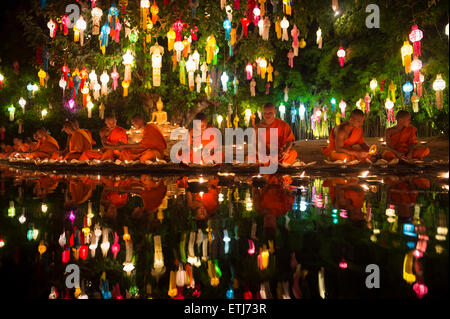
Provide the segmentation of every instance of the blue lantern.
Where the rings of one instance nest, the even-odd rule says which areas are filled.
[[[231,23],[229,19],[228,18],[223,22],[223,26],[225,30],[225,39],[226,41],[230,41],[231,39],[230,35],[231,27]]]
[[[405,104],[408,104],[410,101],[410,92],[412,92],[414,88],[412,84],[408,80],[402,87],[403,90],[405,94]]]
[[[336,100],[333,96],[330,101],[332,105],[332,111],[334,112],[336,101]]]

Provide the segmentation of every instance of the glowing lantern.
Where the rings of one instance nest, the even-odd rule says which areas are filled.
[[[419,82],[420,80],[420,71],[422,67],[422,63],[415,55],[414,59],[411,64],[411,69],[414,73],[414,82]]]
[[[80,16],[76,23],[76,28],[79,30],[80,34],[79,33],[80,41],[80,45],[83,46],[84,46],[84,30],[86,30],[86,21],[82,18],[84,17]]]
[[[175,59],[179,62],[181,58],[181,52],[183,51],[184,47],[184,43],[181,41],[176,41],[174,45],[174,48],[176,52],[176,58],[178,59]]]
[[[113,71],[111,74],[111,78],[113,81],[113,90],[115,91],[117,89],[119,76],[120,76],[116,69],[116,66],[114,66]]]
[[[264,79],[265,79],[265,77],[267,66],[267,62],[263,57],[261,60],[260,58],[259,65],[261,74],[261,78]]]
[[[88,100],[86,105],[88,112],[88,118],[92,118],[92,109],[94,106],[93,102],[90,100],[90,96],[88,96],[87,100]]]
[[[387,109],[388,113],[388,122],[393,122],[395,121],[394,114],[393,110],[394,104],[389,98],[387,98],[385,104],[385,108]]]
[[[87,99],[89,91],[89,89],[86,84],[81,90],[81,92],[83,96],[83,106],[87,106],[87,101],[88,103]]]
[[[153,3],[150,9],[150,11],[152,15],[152,23],[155,24],[158,18],[159,9],[155,1],[153,1]]]
[[[167,34],[168,42],[168,50],[171,51],[174,49],[174,44],[176,36],[176,35],[175,31],[171,28]]]
[[[130,85],[130,82],[128,81],[122,81],[123,93],[123,97],[127,97],[128,95],[128,89]]]
[[[140,23],[144,31],[145,30],[147,29],[147,21],[149,12],[150,4],[149,0],[141,0],[140,3],[140,7],[141,23]]]
[[[337,55],[339,59],[340,63],[341,68],[342,67],[344,66],[346,53],[344,49],[341,46],[337,52]]]
[[[193,90],[195,85],[194,78],[195,67],[195,63],[192,58],[192,56],[191,56],[186,63],[186,70],[188,73],[188,81],[189,89],[192,90]]]
[[[282,29],[282,41],[288,41],[288,35],[287,30],[289,26],[289,21],[285,18],[287,17],[283,17],[282,21],[281,21],[280,25]]]
[[[225,30],[225,39],[226,41],[230,41],[231,40],[230,35],[231,27],[231,23],[229,19],[227,19],[229,18],[225,19],[223,23],[223,27]]]
[[[168,295],[173,298],[177,295],[176,280],[176,274],[174,271],[170,271],[169,288]]]
[[[345,110],[347,105],[345,101],[341,100],[340,104],[339,102],[339,107],[341,111],[341,115],[344,119],[345,117]]]
[[[103,14],[103,10],[98,7],[94,7],[91,12],[93,23],[92,31],[92,35],[98,35],[100,32],[100,21]]]
[[[445,28],[445,33],[448,37],[449,35],[449,24],[447,24]]]
[[[108,74],[107,74],[105,70],[100,77],[100,82],[102,83],[101,88],[101,93],[102,95],[106,95],[108,92],[108,87],[107,87],[109,80],[110,79]]]
[[[409,35],[409,39],[413,44],[413,52],[414,56],[421,56],[421,50],[420,41],[423,37],[423,32],[419,29],[417,25],[414,25],[410,34]]]
[[[282,103],[279,107],[280,117],[284,120],[285,115],[285,111],[286,111],[285,107]]]
[[[68,35],[69,27],[71,20],[67,15],[63,15],[63,17],[61,19],[61,23],[63,27],[63,33],[65,36]]]
[[[370,83],[370,88],[372,91],[373,92],[374,92],[378,85],[377,81],[376,79],[372,79]]]
[[[306,111],[305,107],[303,103],[301,103],[299,109],[299,116],[301,121],[303,121],[305,118],[305,111]]]
[[[83,245],[80,246],[80,252],[79,250],[80,258],[84,260],[87,258],[89,249],[88,250],[88,246],[83,244]]]
[[[43,109],[41,112],[42,119],[43,119],[47,116],[48,112],[47,109]]]
[[[160,86],[161,75],[162,57],[163,53],[164,55],[164,48],[157,43],[151,47],[150,48],[150,54],[152,54],[152,64],[153,74],[152,72],[153,78],[153,86],[158,87]]]
[[[445,89],[446,85],[445,81],[442,78],[441,74],[437,74],[436,79],[433,83],[433,88],[436,92],[436,103],[437,109],[442,109],[443,107],[443,90]]]
[[[318,44],[318,48],[321,49],[322,47],[322,32],[320,27],[319,27],[316,33],[316,43]]]
[[[413,48],[409,43],[409,41],[405,41],[401,49],[402,60],[402,64],[405,68],[405,73],[407,73],[411,72],[411,56],[413,53]]]
[[[48,29],[49,27],[50,37],[53,38],[56,36],[56,24],[51,18],[50,20],[47,24]]]
[[[247,127],[249,126],[250,120],[252,113],[250,109],[248,107],[245,111],[244,116],[244,120]]]
[[[8,108],[9,115],[9,119],[10,121],[14,121],[15,107],[11,104]]]
[[[403,83],[402,89],[405,94],[405,99],[404,103],[407,104],[409,103],[410,99],[410,94],[413,90],[414,87],[413,86],[409,81],[404,84]]]
[[[211,63],[212,60],[215,54],[216,48],[216,40],[214,36],[215,35],[210,35],[207,40],[206,48],[207,58],[206,60],[207,64]]]
[[[252,65],[249,63],[248,63],[245,69],[246,69],[247,79],[247,80],[251,80],[252,79],[253,69]]]
[[[123,62],[122,62],[125,66],[125,70],[124,81],[132,82],[131,81],[131,66],[133,63],[134,59],[129,49],[126,53],[127,54],[123,55]]]
[[[405,256],[404,260],[403,269],[403,278],[407,283],[411,284],[416,280],[416,276],[413,273],[413,258],[414,260],[413,252],[408,252]]]
[[[100,246],[102,251],[103,256],[106,257],[109,249],[110,247],[110,243],[108,239],[108,234],[109,230],[106,228],[104,228],[102,234],[102,242]]]
[[[415,93],[414,93],[412,97],[411,96],[412,108],[413,108],[413,112],[417,113],[419,110],[419,106],[418,106],[420,99]]]

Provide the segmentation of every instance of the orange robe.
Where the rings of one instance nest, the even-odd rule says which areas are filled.
[[[109,150],[109,149],[102,152],[94,150],[85,151],[80,158],[80,160],[98,159],[102,161],[109,160],[114,160],[114,157],[119,158],[121,152],[118,150]],[[117,145],[120,141],[124,144],[128,144],[128,139],[125,128],[120,127],[116,126],[106,138],[106,145]]]
[[[28,157],[32,159],[38,158],[42,159],[47,158],[51,158],[53,154],[59,151],[59,147],[58,143],[53,137],[49,136],[47,136],[44,141],[40,140],[37,145],[37,149],[33,152],[29,153]]]
[[[266,128],[266,136],[264,141],[262,141],[266,143],[266,152],[269,153],[270,151],[270,128],[278,128],[278,152],[280,152],[280,149],[286,145],[286,143],[295,141],[295,138],[291,129],[288,123],[280,119],[276,118],[269,127],[263,127],[260,122],[256,127],[256,134],[258,134],[258,128]],[[279,163],[288,164],[292,164],[296,159],[298,155],[296,151],[291,149],[289,152],[288,157]]]
[[[162,203],[165,197],[167,192],[167,188],[165,184],[162,182],[155,187],[148,189],[143,190],[140,194],[141,197],[143,201],[144,210],[150,213],[156,211],[158,208]]]
[[[209,187],[207,192],[201,195],[197,193],[193,195],[193,201],[197,201],[202,203],[206,210],[209,216],[215,213],[219,207],[219,203],[218,199],[219,195],[218,183],[218,179],[214,179],[208,182]]]
[[[283,180],[273,175],[268,178],[268,185],[262,190],[261,195],[259,202],[255,206],[259,207],[263,209],[269,210],[272,215],[277,217],[285,215],[288,211],[292,210],[295,198],[287,193],[281,185],[283,182]]]
[[[190,129],[189,134],[189,145],[191,145],[192,151],[191,151],[186,154],[182,154],[181,149],[178,154],[178,158],[183,162],[187,163],[189,162],[193,162],[193,153],[194,144],[193,146],[194,141],[193,136],[193,129]],[[202,151],[209,143],[213,141],[213,137],[212,135],[210,139],[204,139],[203,136],[203,131],[201,131],[201,140],[200,140],[202,147],[202,149],[198,151],[201,155],[201,161],[204,162]],[[219,153],[220,158],[222,158],[222,163],[223,161],[223,153],[218,151],[217,149],[219,146],[219,141],[214,141],[214,146],[215,153]],[[208,125],[206,129],[210,128],[213,127]]]
[[[391,135],[390,138],[392,148],[406,156],[408,152],[408,148],[410,144],[417,144],[417,138],[416,134],[417,130],[414,126],[408,126],[410,127],[405,127],[399,132]],[[421,160],[430,153],[429,147],[419,147],[413,150],[412,155],[413,159]],[[389,150],[385,150],[383,154],[382,153],[382,158],[389,161],[397,157],[394,153]]]
[[[328,146],[322,148],[322,152],[329,160],[333,161],[340,160],[352,161],[356,159],[356,157],[345,153],[336,152],[335,136],[334,133],[335,128],[333,128],[330,133],[328,141]],[[365,143],[363,136],[363,128],[362,127],[358,128],[354,128],[348,138],[344,139],[344,149],[352,150],[354,145],[357,145]]]
[[[70,180],[69,185],[69,190],[72,200],[73,201],[77,204],[81,204],[90,199],[92,195],[93,187],[92,183],[89,178],[85,178],[81,179],[78,179]]]
[[[69,143],[69,151],[64,158],[65,160],[80,159],[83,153],[92,149],[92,139],[90,135],[83,129],[77,129],[71,136]]]
[[[153,124],[147,124],[144,128],[143,136],[141,142],[139,142],[140,148],[136,149],[123,149],[120,154],[120,160],[124,161],[127,160],[129,161],[139,159],[142,163],[148,160],[152,160],[158,157],[160,158],[164,155],[164,151],[167,147],[166,140],[157,126]]]
[[[5,158],[9,157],[10,153],[14,151],[14,147],[9,145],[6,145],[3,153],[0,153],[0,158]]]

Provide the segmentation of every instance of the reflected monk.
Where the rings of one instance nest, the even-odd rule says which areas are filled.
[[[193,150],[186,154],[182,154],[181,150],[179,151],[178,156],[179,160],[185,163],[194,162],[193,156],[194,152],[199,152],[200,156],[202,162],[206,163],[207,161],[203,157],[203,151],[207,146],[211,149],[206,150],[211,156],[211,151],[214,149],[215,154],[219,154],[218,156],[223,160],[223,153],[220,151],[218,149],[220,141],[216,141],[213,136],[208,137],[203,136],[204,130],[213,127],[209,125],[208,120],[206,116],[202,111],[195,116],[194,120],[201,121],[200,132],[195,132],[196,134],[200,134],[194,136],[194,130],[192,127],[189,131],[189,143]],[[194,145],[195,140],[199,140],[201,144],[199,145]],[[209,145],[212,141],[213,145]]]
[[[276,128],[278,131],[278,158],[280,164],[292,164],[296,160],[298,155],[296,151],[292,149],[295,139],[291,129],[288,123],[280,119],[276,118],[276,108],[274,104],[269,102],[263,105],[262,115],[264,120],[256,125],[256,134],[259,128],[266,128],[266,135],[265,139],[266,149],[267,153],[270,153],[270,128]]]
[[[112,160],[120,158],[121,151],[114,149],[106,149],[106,146],[124,145],[128,143],[128,139],[127,134],[125,129],[117,125],[117,120],[115,115],[111,114],[105,117],[105,127],[102,128],[99,133],[103,147],[103,152],[95,151],[88,151],[83,154],[83,159],[98,159],[102,161],[109,160],[114,161]]]
[[[120,155],[119,159],[123,161],[131,161],[139,159],[142,163],[148,160],[161,159],[164,157],[164,152],[167,146],[165,139],[158,127],[150,123],[146,125],[142,115],[135,115],[133,118],[133,122],[136,129],[143,129],[143,135],[142,139],[139,143],[135,144],[116,145],[112,146],[108,145],[104,149],[120,150]]]
[[[214,179],[208,181],[208,192],[195,193],[187,192],[187,205],[195,214],[194,218],[197,220],[205,220],[211,216],[216,213],[216,212],[219,207],[219,200],[218,202],[219,194],[218,179]]]
[[[76,129],[71,122],[66,122],[63,126],[63,131],[70,136],[68,148],[67,152],[63,152],[62,151],[58,159],[70,160],[74,159],[79,160],[84,152],[91,150],[93,141],[91,135],[88,134],[86,130],[82,129]]]
[[[382,154],[382,158],[387,161],[390,161],[395,158],[406,159],[412,159],[421,160],[431,152],[428,147],[417,146],[417,129],[413,126],[410,125],[411,121],[411,116],[409,112],[402,110],[398,111],[396,116],[398,124],[391,128],[387,129],[385,135],[387,150]]]
[[[326,156],[328,160],[333,161],[339,160],[349,162],[355,160],[363,162],[370,157],[369,151],[369,147],[366,143],[363,137],[363,130],[362,126],[364,121],[364,114],[360,109],[356,109],[351,112],[349,120],[333,128],[330,133],[327,147],[322,148],[322,153]],[[353,147],[359,145],[359,150]]]
[[[26,153],[21,153],[21,157],[32,159],[40,158],[38,159],[46,159],[51,158],[53,154],[59,152],[59,145],[57,141],[53,137],[49,136],[45,128],[42,128],[36,131],[36,138],[38,142],[35,149],[33,149]]]
[[[94,181],[87,177],[82,178],[69,178],[69,191],[71,199],[66,198],[65,206],[76,206],[80,205],[85,202],[91,198],[94,187]]]

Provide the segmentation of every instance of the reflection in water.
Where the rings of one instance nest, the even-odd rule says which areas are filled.
[[[232,175],[185,177],[70,176],[19,171],[3,167],[0,183],[2,213],[0,219],[0,280],[5,288],[2,293],[10,296],[40,298],[277,298],[374,298],[437,297],[448,294],[448,258],[447,225],[448,205],[447,180],[410,176],[372,176],[367,171],[359,176],[315,178],[306,176],[256,176],[239,177]],[[366,265],[378,264],[380,272],[380,289],[367,289],[366,284]],[[80,288],[66,288],[66,267],[69,263],[80,267]]]

